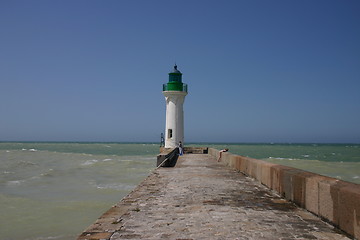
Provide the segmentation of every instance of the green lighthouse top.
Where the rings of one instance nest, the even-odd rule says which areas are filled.
[[[167,84],[163,84],[163,91],[178,91],[187,92],[187,84],[182,83],[182,73],[177,69],[177,65],[175,63],[174,68],[169,74],[169,81]]]
[[[177,69],[177,65],[175,63],[173,71],[169,73],[169,82],[178,82],[182,83],[182,73]]]

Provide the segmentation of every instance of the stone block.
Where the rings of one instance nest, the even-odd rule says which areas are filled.
[[[227,165],[229,165],[231,153],[227,152],[222,152],[220,161]]]
[[[241,171],[241,163],[243,158],[241,156],[235,155],[235,169],[239,171]]]
[[[271,189],[272,184],[271,171],[271,167],[275,166],[276,164],[271,163],[267,162],[264,161],[261,165],[261,180],[260,178],[261,183],[265,185],[266,186]]]
[[[360,239],[360,185],[351,183],[344,182],[338,189],[339,193],[338,198],[339,196],[339,204],[338,208],[339,224],[340,228],[357,239]]]
[[[311,174],[313,175],[309,175],[306,179],[305,200],[305,208],[309,211],[317,215],[320,215],[319,210],[319,205],[320,201],[319,196],[320,193],[319,188],[319,182],[324,181],[331,179],[331,178],[316,174]]]
[[[246,174],[248,173],[246,173],[247,167],[247,161],[248,161],[246,157],[241,157],[240,167],[240,171]]]
[[[250,176],[251,176],[256,179],[258,179],[257,177],[258,161],[255,159],[250,159],[250,167],[251,165],[250,172]]]
[[[248,158],[247,157],[247,161],[248,169],[247,168],[248,175],[254,178],[253,176],[253,172],[257,170],[255,169],[254,171],[254,168],[256,168],[256,166],[253,160],[254,159]]]
[[[244,160],[244,167],[243,165],[244,169],[244,173],[249,176],[250,176],[251,167],[251,163],[249,158],[245,157]]]
[[[339,197],[339,193],[338,188],[334,187],[333,187],[339,180],[331,178],[325,178],[325,179],[321,181],[320,180],[318,185],[319,195],[319,216],[323,217],[337,226],[339,225],[338,219],[339,219],[338,215]]]
[[[307,190],[307,179],[317,175],[317,174],[301,170],[295,170],[291,172],[293,172],[292,179],[292,192],[293,196],[292,197],[292,201],[299,206],[303,208],[305,208],[306,204]]]
[[[281,169],[280,172],[280,179],[281,177],[280,186],[280,192],[282,196],[286,199],[290,201],[293,201],[293,181],[294,169]]]
[[[229,157],[229,166],[233,168],[235,168],[236,164],[236,157],[238,156],[231,154]]]
[[[289,186],[291,179],[287,179],[289,178],[283,175],[286,170],[293,169],[293,168],[285,166],[279,165],[275,165],[271,167],[270,172],[271,177],[272,181],[272,185],[271,189],[272,189],[277,192],[282,196],[285,197],[285,190],[289,193]]]
[[[251,159],[251,158],[249,159],[251,168],[250,169],[250,176],[251,176],[259,181],[261,180],[261,174],[262,170],[261,172],[262,163],[263,161],[256,159]]]
[[[219,150],[212,148],[208,148],[208,154],[212,156],[217,159],[218,159],[219,155]]]

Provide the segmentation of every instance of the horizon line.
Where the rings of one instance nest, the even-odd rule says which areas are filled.
[[[229,145],[244,144],[267,144],[271,145],[280,144],[326,144],[330,145],[333,144],[344,144],[342,145],[351,144],[356,144],[356,145],[360,144],[360,142],[302,142],[304,141],[298,142],[284,142],[278,141],[280,142],[273,141],[269,142],[253,141],[248,142],[244,141],[238,142],[234,141],[226,142],[218,141],[220,142],[214,141],[190,141],[184,144],[186,145],[197,144],[203,144],[222,145],[231,144]],[[0,140],[0,143],[90,143],[88,144],[95,143],[108,143],[119,144],[161,144],[157,141],[76,141],[68,140],[70,141],[64,140],[66,141],[40,140],[9,140],[11,141],[5,140]]]

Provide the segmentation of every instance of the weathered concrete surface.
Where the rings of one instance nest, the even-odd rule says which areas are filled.
[[[318,216],[320,216],[324,219],[356,239],[360,239],[360,184],[352,183],[329,177],[324,176],[294,168],[271,163],[260,160],[233,154],[229,152],[224,152],[220,160],[225,164],[247,175],[256,179],[269,188],[273,190],[286,199],[295,203],[299,206],[306,209]],[[219,150],[209,148],[208,153],[217,158],[219,157]]]
[[[130,194],[101,217],[82,234],[78,239],[191,239],[311,239],[349,239],[331,226],[308,212],[297,207],[276,195],[258,182],[217,162],[215,158],[206,154],[187,154],[179,158],[175,168],[161,168],[155,171]]]

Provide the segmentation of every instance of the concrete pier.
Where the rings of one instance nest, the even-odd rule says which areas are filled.
[[[324,222],[319,218],[303,209],[297,207],[292,203],[285,200],[274,192],[257,181],[217,161],[214,156],[207,154],[186,154],[178,158],[175,168],[160,168],[156,170],[125,198],[110,209],[78,237],[79,240],[90,239],[183,239],[284,239],[326,239],[340,240],[349,238],[332,226]]]

